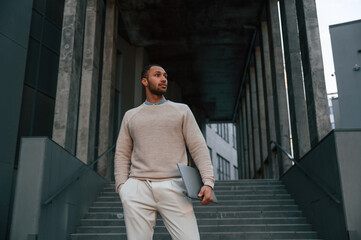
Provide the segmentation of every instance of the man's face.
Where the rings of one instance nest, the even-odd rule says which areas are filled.
[[[161,67],[156,66],[152,66],[149,70],[148,72],[148,76],[145,80],[143,77],[143,85],[148,88],[151,93],[155,95],[162,95],[166,93],[167,87],[167,74],[163,68]]]

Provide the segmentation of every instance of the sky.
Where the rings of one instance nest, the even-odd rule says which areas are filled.
[[[361,19],[361,0],[316,0],[317,11],[321,41],[322,50],[324,67],[326,86],[328,94],[337,92],[337,88],[336,77],[331,75],[335,72],[334,67],[330,36],[329,25],[332,25]]]

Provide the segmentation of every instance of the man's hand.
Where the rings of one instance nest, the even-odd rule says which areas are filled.
[[[201,198],[201,204],[203,205],[207,205],[211,203],[212,201],[213,203],[213,189],[209,186],[206,185],[202,187],[198,195],[199,198]]]

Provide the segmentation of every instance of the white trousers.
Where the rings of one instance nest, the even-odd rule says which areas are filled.
[[[155,182],[139,180],[130,177],[122,186],[119,193],[123,206],[127,235],[127,240],[151,240],[153,236],[154,230],[156,223],[157,211],[161,216],[164,223],[173,240],[200,240],[199,232],[191,200],[184,195],[185,189],[183,182],[181,178],[175,178],[171,180],[159,182]]]

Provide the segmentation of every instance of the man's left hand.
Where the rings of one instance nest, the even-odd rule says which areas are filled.
[[[201,198],[201,204],[203,205],[207,205],[211,203],[212,201],[213,203],[213,189],[209,186],[206,185],[202,187],[198,195],[199,198]]]

